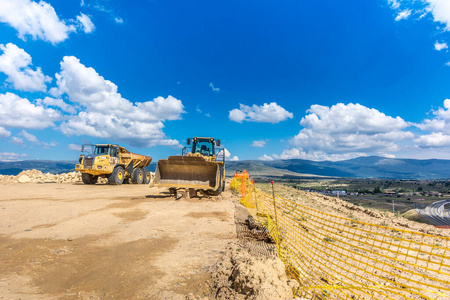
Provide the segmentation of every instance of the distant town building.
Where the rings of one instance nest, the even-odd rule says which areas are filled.
[[[332,193],[332,194],[337,195],[337,194],[341,195],[345,195],[348,193],[346,191],[340,190],[342,191],[337,190],[333,190]]]

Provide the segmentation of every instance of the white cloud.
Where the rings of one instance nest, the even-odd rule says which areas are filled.
[[[218,157],[222,155],[223,155],[223,151],[225,152],[225,156],[226,160],[234,161],[238,161],[240,159],[236,156],[233,156],[232,158],[231,154],[227,148],[223,148],[223,150],[218,151],[217,155]]]
[[[405,19],[407,19],[411,14],[411,10],[407,9],[408,10],[404,10],[400,12],[399,12],[395,19],[395,21],[399,21]]]
[[[80,24],[82,28],[85,33],[90,33],[94,31],[95,27],[95,26],[91,20],[90,17],[82,13],[81,12],[79,16],[77,16],[77,20]]]
[[[8,76],[6,81],[12,83],[15,89],[23,91],[41,91],[45,92],[47,89],[46,82],[51,82],[51,78],[44,75],[42,71],[39,67],[34,70],[29,67],[32,63],[32,57],[22,49],[11,43],[5,44],[7,45],[0,44],[0,48],[3,53],[0,57],[0,72],[4,73]]]
[[[420,124],[416,124],[417,127],[424,131],[439,132],[450,135],[450,99],[446,99],[444,102],[444,107],[437,110],[433,112],[434,118],[425,120]]]
[[[11,162],[18,161],[26,157],[26,154],[21,154],[9,152],[0,152],[0,161],[7,162]]]
[[[447,43],[443,42],[444,43],[439,43],[437,40],[434,45],[435,49],[435,50],[440,51],[446,49],[448,49],[448,47]]]
[[[106,14],[118,24],[122,24],[124,20],[115,13],[115,9],[110,5],[110,1],[98,0],[92,0],[86,1],[82,0],[80,6],[85,7],[99,11]]]
[[[11,136],[11,132],[2,127],[0,127],[0,138],[6,138],[10,136]]]
[[[133,103],[121,96],[116,85],[110,81],[103,78],[92,68],[84,66],[78,59],[72,56],[66,56],[61,63],[61,72],[55,75],[57,79],[57,88],[52,88],[51,92],[56,98],[66,94],[71,102],[79,105],[83,110],[74,116],[70,116],[67,121],[63,122],[60,127],[61,131],[67,135],[87,135],[95,137],[108,138],[114,137],[116,140],[128,143],[134,146],[147,146],[160,145],[179,146],[179,141],[167,139],[162,130],[164,126],[163,121],[170,120],[179,120],[184,112],[182,102],[170,95],[166,98],[160,97],[155,98],[151,101]]]
[[[313,105],[307,110],[308,114],[299,122],[304,127],[297,135],[290,140],[291,148],[284,150],[280,157],[282,159],[297,158],[315,160],[338,160],[351,158],[371,154],[375,154],[379,155],[399,150],[398,142],[404,140],[411,139],[415,136],[410,132],[402,130],[411,125],[399,117],[394,118],[386,115],[375,109],[368,108],[359,104],[347,104],[339,103],[330,107],[318,105]]]
[[[266,141],[262,140],[257,140],[259,141],[253,141],[251,146],[254,147],[265,147]]]
[[[438,22],[443,24],[446,26],[446,30],[450,30],[450,2],[446,0],[422,0],[422,2],[427,3],[427,10],[431,11],[432,14],[435,22]]]
[[[75,26],[71,25],[66,25],[65,21],[60,20],[53,7],[49,4],[43,1],[37,3],[30,0],[0,0],[0,22],[6,23],[17,30],[21,39],[25,39],[26,36],[30,36],[34,39],[40,39],[50,42],[54,44],[67,40],[69,33],[76,31]]]
[[[24,145],[24,143],[23,139],[22,139],[18,137],[11,137],[11,143],[18,145]]]
[[[57,99],[49,97],[47,97],[42,100],[41,99],[37,99],[36,101],[38,105],[43,105],[47,107],[55,107],[59,108],[63,111],[73,114],[76,113],[76,108],[66,103],[61,99]]]
[[[212,89],[213,92],[219,92],[220,90],[220,88],[215,88],[213,82],[210,82],[209,85]]]
[[[51,108],[45,108],[42,106],[33,104],[28,100],[20,97],[15,94],[7,92],[6,94],[0,94],[0,126],[8,128],[13,128],[13,127],[25,129],[43,129],[48,127],[55,126],[54,122],[61,119],[61,114],[57,111]]]
[[[242,123],[243,121],[260,122],[265,122],[275,124],[290,118],[293,118],[293,114],[285,109],[274,102],[269,104],[265,103],[261,106],[254,105],[250,107],[246,105],[240,104],[240,109],[234,109],[229,112],[229,119],[235,122]]]
[[[432,112],[434,116],[433,118],[424,120],[422,123],[415,125],[423,131],[429,132],[420,136],[414,140],[417,146],[421,148],[439,148],[450,147],[450,99],[446,99],[443,106],[437,110]]]
[[[68,147],[69,150],[78,151],[76,152],[81,152],[81,145],[73,144],[69,144]]]
[[[395,19],[397,21],[408,18],[411,14],[419,15],[418,20],[422,19],[426,15],[430,13],[433,17],[434,22],[440,23],[445,26],[445,30],[450,31],[450,2],[447,0],[420,0],[416,1],[392,0],[388,0],[388,3],[392,6],[390,7],[398,12],[398,13]],[[408,8],[404,9],[399,8],[401,5]]]
[[[398,9],[400,7],[400,3],[396,0],[388,0],[388,2],[391,6],[392,9]]]
[[[41,146],[45,149],[50,149],[48,148],[57,146],[57,143],[53,141],[53,142],[48,143],[46,142],[38,142],[39,145],[43,145]]]
[[[34,143],[39,143],[39,142],[36,136],[33,135],[24,130],[21,130],[23,131],[19,134],[23,137],[28,141]]]
[[[423,135],[414,140],[414,141],[419,147],[424,148],[432,148],[449,147],[450,145],[450,135],[443,134],[442,132],[434,132],[432,133],[427,135]]]
[[[264,154],[264,155],[258,158],[258,160],[267,161],[273,161],[274,159],[273,157],[269,156],[266,154]]]

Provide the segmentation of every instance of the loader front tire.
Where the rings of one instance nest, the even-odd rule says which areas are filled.
[[[86,173],[82,173],[82,180],[84,184],[93,184],[97,183],[98,177],[99,176],[93,176],[92,174]]]
[[[143,169],[144,174],[143,179],[143,183],[145,184],[149,184],[150,182],[151,174],[150,176],[150,171],[147,169]]]
[[[120,166],[119,166],[115,168],[111,174],[108,179],[108,183],[112,185],[119,185],[123,183],[125,176],[125,174],[124,169]]]
[[[135,184],[142,184],[143,182],[144,177],[144,173],[143,169],[139,168],[137,168],[133,170],[132,175],[132,183]]]

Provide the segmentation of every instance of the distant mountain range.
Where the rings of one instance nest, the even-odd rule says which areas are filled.
[[[332,162],[333,161],[313,161],[297,159],[266,161],[255,161],[227,162],[228,173],[234,171],[233,169],[245,169],[254,176],[267,177],[284,177],[288,178],[318,176],[333,177],[377,178],[396,179],[450,179],[450,160],[432,159],[428,160],[406,159],[396,159],[374,156],[362,157],[348,160]]]
[[[330,161],[323,161],[319,162],[313,161],[296,159],[267,161],[252,160],[242,161],[228,161],[226,164],[226,172],[227,176],[232,176],[236,170],[246,170],[254,177],[281,178],[336,177],[373,178],[406,179],[450,179],[450,160],[431,159],[427,160],[405,159],[396,159],[373,156],[334,162]],[[74,171],[74,165],[78,162],[74,161],[55,161],[30,160],[26,161],[6,162],[0,162],[0,174],[5,175],[17,175],[23,170],[36,169],[44,172],[57,173],[61,173]],[[153,172],[156,168],[156,163],[152,163],[148,168]]]

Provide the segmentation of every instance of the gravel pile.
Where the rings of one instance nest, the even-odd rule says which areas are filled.
[[[33,169],[34,170],[25,170],[20,173],[16,176],[10,175],[0,175],[0,184],[6,184],[29,183],[81,183],[82,181],[80,172],[73,171],[73,172],[59,174],[43,173],[41,171]],[[98,183],[102,184],[107,183],[108,180],[105,178],[99,178]],[[154,177],[154,173],[151,173],[151,181]]]

